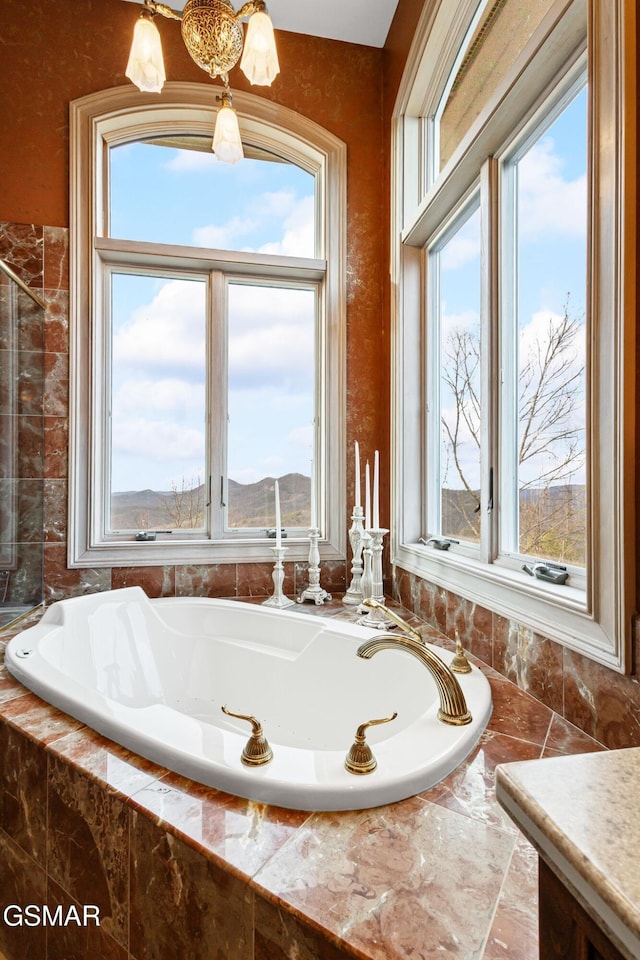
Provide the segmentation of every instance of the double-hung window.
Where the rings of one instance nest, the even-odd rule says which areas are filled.
[[[209,88],[177,84],[159,99],[144,98],[127,88],[87,97],[73,105],[74,162],[72,166],[74,297],[72,346],[71,525],[69,556],[70,565],[265,560],[275,531],[275,482],[278,478],[281,516],[290,548],[288,559],[304,558],[309,525],[319,526],[323,556],[344,556],[344,457],[344,273],[341,263],[345,215],[343,146],[324,131],[280,107],[275,116],[257,97],[237,96],[246,157],[236,166],[221,164],[211,152],[210,133],[214,113]]]
[[[624,401],[631,361],[629,338],[633,294],[624,281],[632,250],[625,228],[624,108],[630,85],[624,58],[625,4],[592,0],[466,0],[455,9],[444,1],[425,10],[401,89],[394,124],[393,274],[397,282],[394,388],[394,560],[401,567],[617,669],[624,669],[630,636],[633,597],[632,496],[625,478],[630,420]]]

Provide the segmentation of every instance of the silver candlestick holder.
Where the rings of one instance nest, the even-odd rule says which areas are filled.
[[[352,553],[352,565],[351,570],[352,578],[348,589],[342,599],[344,604],[357,606],[362,603],[364,596],[362,590],[363,560],[363,549],[364,515],[362,506],[354,506],[354,511],[351,518],[352,522],[349,532],[349,537]]]
[[[384,601],[383,564],[382,565],[383,543],[384,536],[390,531],[384,528],[375,528],[368,531],[371,544],[370,548],[371,560],[371,584],[369,597],[382,605]],[[388,618],[380,608],[376,607],[370,608],[365,606],[358,608],[360,612],[367,612],[357,622],[362,625],[382,630],[387,630],[394,626],[393,621]],[[365,599],[369,598],[365,594]]]
[[[272,575],[272,579],[274,584],[274,594],[262,603],[264,605],[281,609],[294,605],[295,602],[284,595],[282,590],[284,579],[284,574],[283,559],[288,549],[287,547],[279,546],[270,547],[273,552],[275,559]]]
[[[311,599],[317,606],[325,602],[330,602],[332,598],[330,594],[320,586],[320,558],[318,544],[320,532],[318,528],[312,527],[309,531],[308,584],[307,586],[297,599],[298,604]]]

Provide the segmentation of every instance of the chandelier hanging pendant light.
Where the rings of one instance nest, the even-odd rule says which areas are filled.
[[[233,109],[228,74],[242,56],[240,67],[252,84],[270,85],[279,71],[273,27],[263,0],[249,0],[236,13],[229,0],[187,0],[182,14],[155,0],[145,0],[135,28],[126,74],[142,92],[160,92],[166,79],[159,32],[154,21],[156,14],[181,22],[183,41],[194,62],[214,79],[220,77],[226,89],[220,99],[222,104],[217,116],[212,148],[220,160],[233,163],[242,158],[243,153],[237,117]],[[249,18],[245,37],[242,22],[244,18]]]

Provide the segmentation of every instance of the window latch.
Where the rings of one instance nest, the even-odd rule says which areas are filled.
[[[426,540],[422,537],[418,538],[418,542],[424,545],[432,545],[434,549],[442,551],[448,550],[452,543],[458,545],[460,541],[451,538],[441,537],[437,537],[433,536]]]
[[[537,579],[556,584],[561,585],[565,583],[569,575],[565,566],[548,562],[537,562],[532,565],[524,564],[522,568],[525,572]]]

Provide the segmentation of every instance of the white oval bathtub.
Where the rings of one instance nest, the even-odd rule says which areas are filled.
[[[467,756],[479,738],[492,711],[489,684],[479,669],[459,678],[473,721],[465,726],[448,726],[437,719],[438,695],[431,675],[420,662],[403,652],[384,650],[368,661],[356,656],[357,647],[377,631],[341,621],[228,600],[189,598],[149,600],[140,588],[136,587],[55,602],[38,624],[13,638],[6,648],[6,666],[15,678],[45,700],[122,745],[174,771],[221,790],[258,801],[305,810],[339,810],[367,808],[403,799],[435,785]],[[395,721],[368,729],[367,737],[379,765],[373,773],[359,776],[348,773],[343,764],[359,724],[398,711]],[[221,705],[234,712],[257,716],[273,750],[273,759],[266,765],[251,768],[241,762],[241,753],[251,731],[248,723],[224,716]],[[452,654],[434,647],[446,662]]]

